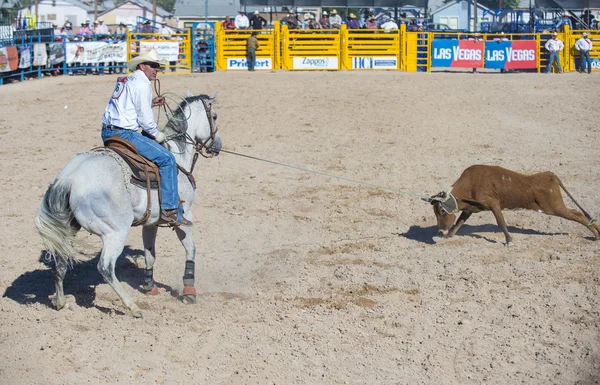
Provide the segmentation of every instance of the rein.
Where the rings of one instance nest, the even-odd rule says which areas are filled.
[[[164,103],[162,107],[168,119],[167,124],[171,123],[173,129],[178,133],[167,136],[165,142],[172,140],[182,143],[193,145],[195,150],[192,161],[189,173],[178,165],[178,168],[185,174],[190,177],[193,171],[199,155],[201,155],[205,158],[210,158],[214,156],[206,151],[208,142],[215,140],[218,129],[214,121],[213,115],[212,104],[208,103],[206,99],[201,98],[210,128],[210,135],[205,141],[197,141],[187,133],[187,122],[191,116],[191,107],[186,99],[176,94],[170,93],[161,94],[160,89],[160,81],[156,78],[154,86],[157,96],[165,98],[165,95],[174,95],[186,103],[190,110],[190,116],[186,116],[182,119],[175,119],[175,112],[178,108],[183,113],[182,102],[174,112],[169,105]]]

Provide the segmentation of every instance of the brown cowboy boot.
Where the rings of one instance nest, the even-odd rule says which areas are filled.
[[[173,209],[171,210],[161,210],[161,212],[159,220],[159,224],[166,224],[172,226],[192,226],[193,224],[192,222],[186,219],[182,215],[182,220],[179,222],[177,221],[178,217],[178,209]]]

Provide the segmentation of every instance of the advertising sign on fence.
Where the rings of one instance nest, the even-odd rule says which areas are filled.
[[[469,40],[433,40],[432,45],[432,54],[431,67],[446,67],[469,68],[482,68],[484,57],[484,41],[477,42]]]
[[[338,70],[338,57],[293,57],[293,69],[325,69]]]
[[[179,57],[179,43],[176,41],[167,42],[149,41],[140,41],[140,52],[153,48],[157,50],[158,54],[160,60],[172,62],[174,61],[178,61]]]
[[[390,56],[386,57],[382,56],[380,57],[356,57],[352,58],[352,69],[396,69],[398,61],[396,57]]]
[[[23,69],[29,68],[31,65],[31,54],[28,46],[19,46],[19,61],[18,68]]]
[[[56,64],[64,62],[64,53],[63,44],[61,43],[50,43],[52,44],[48,44],[48,50],[49,60],[50,64]]]
[[[45,66],[47,63],[48,56],[47,58],[46,44],[34,44],[33,47],[33,65],[36,66]]]
[[[115,62],[122,63],[127,61],[126,42],[109,43],[107,42],[79,42],[75,43],[66,43],[66,57],[67,63],[95,64],[102,62]]]
[[[486,42],[485,47],[485,67],[499,69],[533,69],[537,68],[536,46],[536,40],[523,40],[519,41],[504,41]]]
[[[247,59],[245,58],[227,58],[227,70],[247,70],[248,66]],[[255,67],[256,70],[272,70],[272,62],[271,58],[256,58]]]
[[[17,47],[13,46],[6,47],[0,48],[0,72],[6,72],[16,70],[18,67],[19,61]]]

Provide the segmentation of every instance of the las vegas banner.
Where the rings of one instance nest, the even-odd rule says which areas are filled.
[[[480,68],[505,69],[522,69],[537,68],[536,45],[536,41],[532,40],[510,41],[481,41],[477,42],[468,40],[434,40],[432,43],[432,58],[431,63],[432,67]]]

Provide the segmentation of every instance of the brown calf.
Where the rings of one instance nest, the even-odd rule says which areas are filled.
[[[475,165],[466,169],[452,187],[450,194],[444,192],[430,198],[437,220],[438,230],[441,236],[452,237],[472,214],[483,211],[492,211],[500,227],[505,234],[507,247],[512,245],[512,238],[508,231],[502,212],[503,209],[523,209],[536,210],[549,215],[554,215],[580,223],[590,230],[596,239],[600,239],[600,225],[592,220],[585,210],[576,202],[563,185],[557,176],[551,172],[544,172],[531,175],[525,175],[496,166]],[[564,204],[561,192],[561,187],[581,211],[569,209]],[[462,212],[457,222],[453,225],[458,211]]]

